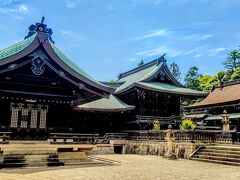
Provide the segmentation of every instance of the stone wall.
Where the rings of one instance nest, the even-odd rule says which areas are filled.
[[[111,144],[114,146],[115,145],[121,144],[124,146],[123,151],[124,154],[134,154],[153,155],[157,155],[162,156],[166,153],[167,149],[167,143],[165,142],[145,141],[125,141],[121,143],[121,142],[118,141],[114,142],[114,140]],[[173,148],[174,146],[173,150],[176,155],[177,158],[188,158],[190,154],[194,151],[199,144],[185,143],[174,143]]]

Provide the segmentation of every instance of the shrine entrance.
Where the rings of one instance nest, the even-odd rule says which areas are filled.
[[[46,127],[48,109],[48,105],[37,104],[25,103],[10,103],[11,118],[10,119],[10,131],[12,131],[12,138],[15,139],[43,139],[47,137],[47,125]]]

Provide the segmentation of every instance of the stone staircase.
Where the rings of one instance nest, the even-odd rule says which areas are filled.
[[[77,145],[55,144],[51,144],[46,141],[12,141],[8,144],[4,144],[0,145],[0,168],[28,167],[45,167],[52,166],[75,165],[81,165],[85,166],[96,165],[102,165],[113,164],[106,160],[102,160],[89,156],[87,156],[85,152],[93,151],[91,150],[93,149],[92,145]]]
[[[64,164],[59,160],[57,152],[57,148],[53,147],[50,147],[48,142],[44,141],[32,142],[34,141],[14,141],[7,145],[1,147],[1,156],[0,154],[1,159],[0,163],[2,168],[23,167],[31,167],[52,166],[60,166]]]
[[[240,146],[238,145],[211,145],[203,147],[196,152],[190,159],[200,161],[215,163],[223,164],[228,165],[240,166]]]

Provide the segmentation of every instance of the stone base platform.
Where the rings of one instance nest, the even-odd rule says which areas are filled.
[[[81,144],[51,144],[47,141],[10,141],[9,144],[0,144],[0,167],[4,168],[9,167],[27,167],[50,166],[75,165],[81,165],[102,164],[106,162],[88,156],[88,154],[99,154],[103,153],[107,154],[112,148],[108,145],[103,145]]]

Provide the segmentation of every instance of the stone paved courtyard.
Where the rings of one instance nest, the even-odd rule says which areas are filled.
[[[75,180],[81,179],[85,180],[92,179],[96,180],[100,179],[105,180],[121,180],[139,180],[158,179],[162,180],[166,179],[192,179],[204,179],[208,180],[221,179],[227,180],[240,179],[240,167],[232,166],[193,161],[183,159],[175,160],[168,160],[163,158],[159,156],[143,155],[102,155],[98,157],[100,157],[109,159],[120,162],[115,165],[108,166],[90,167],[81,167],[73,166],[67,167],[32,169],[28,168],[22,169],[4,169],[0,170],[0,179],[3,180],[7,179],[8,180],[18,179],[27,180],[44,180],[48,179],[55,180],[62,180],[60,179],[69,180]]]

